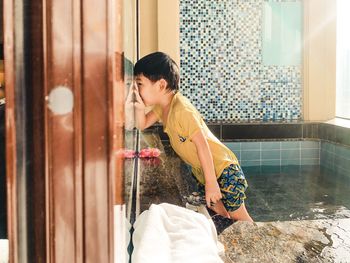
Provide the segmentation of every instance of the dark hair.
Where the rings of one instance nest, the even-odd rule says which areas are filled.
[[[162,79],[166,80],[168,85],[167,88],[173,91],[178,91],[179,87],[179,69],[177,65],[173,59],[168,55],[162,52],[156,52],[148,55],[142,58],[135,64],[134,71],[134,75],[137,76],[142,74],[149,79],[154,82]]]

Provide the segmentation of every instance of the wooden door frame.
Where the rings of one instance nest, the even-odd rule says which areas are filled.
[[[4,39],[6,106],[6,151],[8,222],[8,234],[10,250],[10,262],[113,262],[113,204],[123,204],[122,162],[114,160],[113,151],[123,146],[124,134],[123,101],[119,96],[124,95],[123,66],[118,60],[123,53],[121,16],[122,8],[121,1],[113,0],[100,1],[86,0],[77,1],[67,0],[4,0]],[[49,109],[50,93],[58,86],[62,86],[72,93],[74,105],[71,111],[61,114]]]

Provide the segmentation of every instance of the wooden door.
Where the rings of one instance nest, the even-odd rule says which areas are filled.
[[[6,131],[8,218],[8,233],[10,244],[10,262],[113,262],[114,255],[113,232],[113,204],[123,204],[123,169],[122,160],[116,160],[113,153],[124,145],[124,101],[125,93],[123,73],[123,58],[122,1],[112,0],[95,1],[91,0],[30,0],[4,0],[4,38],[6,105]]]

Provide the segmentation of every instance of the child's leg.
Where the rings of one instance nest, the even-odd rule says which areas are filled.
[[[215,212],[215,213],[227,218],[231,218],[230,214],[228,212],[224,206],[221,200],[219,200],[216,204],[210,207],[209,208]]]
[[[244,202],[238,209],[232,212],[229,212],[231,218],[237,221],[246,221],[253,222],[253,220],[250,216],[244,204]]]
[[[224,170],[218,180],[222,195],[222,199],[223,205],[225,209],[229,214],[231,219],[242,221],[246,221],[253,222],[253,221],[246,209],[244,202],[244,200],[246,197],[245,192],[248,186],[247,182],[245,178],[244,174],[239,165],[232,164]]]
[[[224,206],[221,200],[214,205],[216,206],[211,206],[210,209],[214,211],[216,213],[224,217],[230,218],[236,221],[246,221],[253,222],[253,221],[245,207],[244,203],[236,210],[232,212],[228,212]]]
[[[243,173],[240,167],[236,165],[232,165],[227,169],[225,169],[223,173],[220,177],[218,181],[220,187],[222,191],[223,199],[219,201],[213,206],[208,207],[216,213],[224,217],[230,218],[234,220],[245,221],[253,222],[253,221],[245,207],[244,202],[245,196],[244,191],[248,186]],[[202,196],[205,196],[205,189],[203,185],[198,182],[198,190]],[[228,208],[225,207],[224,202]]]

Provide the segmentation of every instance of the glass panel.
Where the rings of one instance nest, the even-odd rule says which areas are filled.
[[[3,42],[3,8],[2,10],[3,1],[1,1],[0,6],[0,240],[7,238],[7,228],[6,219],[7,215],[6,210],[6,183],[5,162],[5,100],[4,77]],[[0,242],[0,255],[1,253],[1,244]]]
[[[129,93],[132,89],[133,81],[133,67],[136,60],[136,1],[132,1],[124,0],[123,3],[124,12],[123,19],[123,25],[124,31],[123,35],[124,57],[124,88],[125,86],[124,95],[124,101],[126,101]],[[133,130],[134,126],[134,108],[129,106],[131,105],[125,102],[125,149],[127,150],[136,151],[136,132]],[[125,159],[124,167],[125,169],[125,178],[124,178],[126,210],[128,220],[130,220],[130,216],[132,195],[132,181],[134,172],[133,167],[134,162],[133,159]]]
[[[301,44],[302,22],[302,11],[301,2],[264,2],[263,29],[263,42],[262,40],[263,47],[262,51],[263,55],[263,64],[268,65],[281,65],[290,66],[294,65],[297,66],[301,64]]]
[[[120,231],[115,240],[116,247],[114,253],[115,257],[114,262],[130,262],[130,248],[131,236],[129,231],[131,231],[131,213],[134,195],[133,192],[135,182],[134,177],[135,162],[133,158],[127,158],[126,153],[136,152],[137,142],[136,130],[134,128],[134,108],[132,103],[128,103],[128,98],[133,86],[133,67],[137,57],[136,46],[136,34],[136,0],[122,0],[123,11],[122,17],[123,21],[123,52],[122,59],[124,74],[123,79],[124,85],[124,89],[122,93],[124,97],[124,126],[125,130],[124,143],[124,147],[120,150],[124,151],[124,175],[124,195],[125,207],[124,205],[120,211],[117,205],[116,207],[115,220],[115,228]],[[121,214],[118,213],[122,210]]]
[[[2,239],[6,239],[7,237],[7,225],[6,223],[7,221],[6,216],[7,218],[6,207],[6,186],[5,153],[5,104],[3,104],[0,96],[0,240]],[[0,248],[0,255],[1,253],[1,246]],[[0,94],[1,92],[1,87],[0,89]]]

